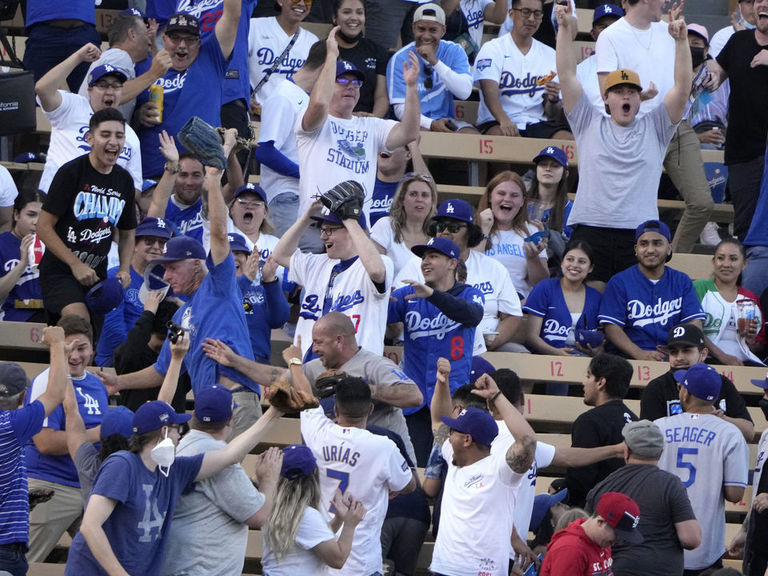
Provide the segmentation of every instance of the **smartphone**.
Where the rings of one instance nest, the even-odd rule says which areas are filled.
[[[533,561],[529,566],[524,573],[524,576],[536,576],[538,575],[538,571],[536,569],[536,565]],[[538,554],[539,563],[543,560],[543,556],[542,554]]]

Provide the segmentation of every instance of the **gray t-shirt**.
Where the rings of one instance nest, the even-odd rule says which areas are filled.
[[[634,229],[646,220],[658,219],[657,192],[666,150],[677,128],[672,122],[664,105],[656,107],[626,127],[619,126],[603,115],[600,109],[592,105],[584,92],[567,118],[577,142],[579,178],[577,193],[567,224],[573,226],[578,224],[615,229]]]
[[[89,442],[84,442],[78,449],[73,460],[77,471],[83,500],[84,508],[87,503],[89,496],[93,486],[94,479],[97,474],[101,464],[99,457],[99,452],[93,444]]]
[[[342,365],[338,369],[352,376],[363,378],[366,382],[380,386],[391,386],[400,383],[405,383],[417,386],[412,380],[405,375],[395,363],[385,357],[373,353],[361,348],[348,362]],[[407,425],[401,409],[381,402],[374,402],[374,410],[366,423],[373,425],[380,426],[398,434],[404,442],[408,455],[412,461],[416,461],[415,452],[408,431]],[[302,367],[309,382],[313,385],[318,376],[326,370],[320,359],[314,359]]]
[[[644,537],[644,543],[637,545],[618,544],[612,547],[613,565],[614,572],[623,576],[678,576],[683,573],[683,549],[679,542],[674,524],[696,518],[685,489],[679,478],[652,465],[632,464],[616,470],[591,490],[588,494],[585,507],[588,512],[593,513],[602,494],[613,491],[626,494],[636,502],[640,510],[638,529]]]
[[[248,527],[244,522],[259,510],[265,504],[265,497],[254,487],[245,471],[239,463],[224,469],[211,478],[195,483],[193,490],[183,496],[177,505],[168,535],[168,545],[163,575],[206,576],[228,576],[242,572],[248,537]],[[176,456],[190,456],[223,448],[227,443],[215,439],[205,432],[191,430],[179,443]]]

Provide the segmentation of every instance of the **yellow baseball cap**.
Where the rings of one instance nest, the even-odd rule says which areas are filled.
[[[638,74],[632,70],[626,69],[619,69],[607,74],[605,85],[605,92],[619,85],[627,85],[635,88],[639,91],[643,91]]]

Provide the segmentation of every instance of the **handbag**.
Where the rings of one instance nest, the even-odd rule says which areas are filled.
[[[0,63],[4,66],[10,66],[20,69],[12,72],[0,73],[0,136],[5,136],[34,131],[36,127],[35,93],[34,88],[35,82],[33,73],[24,69],[23,65],[16,55],[7,38],[5,31],[0,27],[0,43],[8,56],[8,60],[2,59]],[[0,0],[0,18],[11,4],[15,14],[17,2],[11,2],[4,0]]]

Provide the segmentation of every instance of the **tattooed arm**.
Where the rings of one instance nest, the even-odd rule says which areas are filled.
[[[372,400],[384,403],[393,406],[402,408],[419,407],[423,402],[423,396],[417,385],[412,382],[401,382],[392,385],[378,384],[370,384],[371,394]]]

